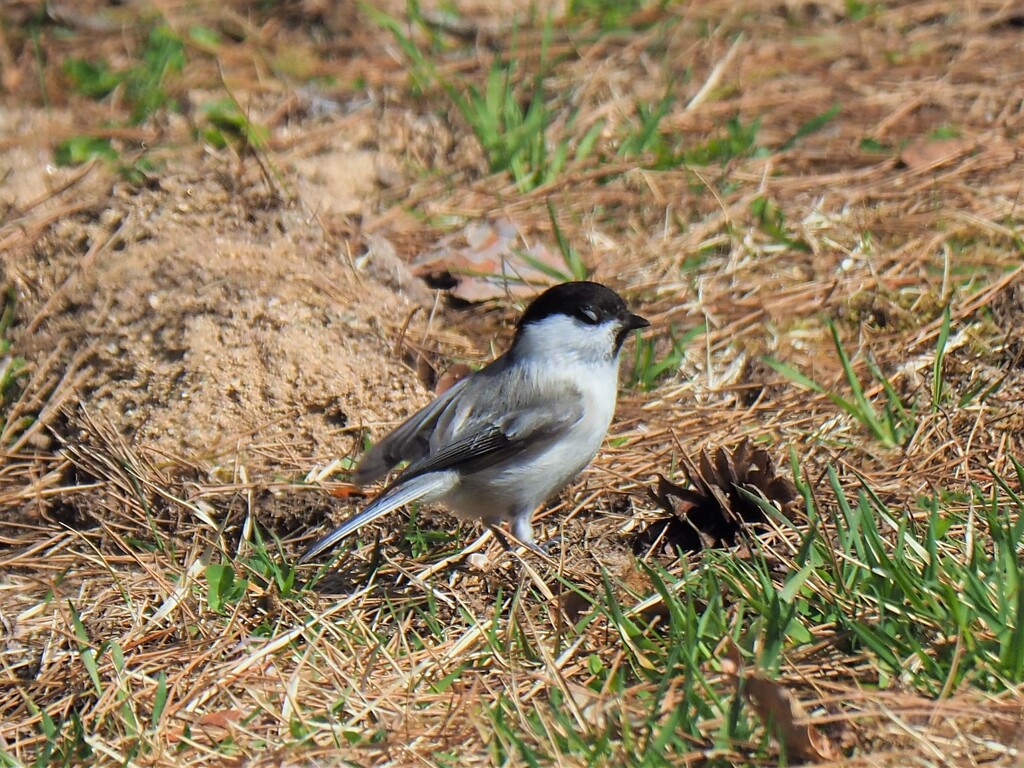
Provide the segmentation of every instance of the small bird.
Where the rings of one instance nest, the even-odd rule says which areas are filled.
[[[522,542],[535,548],[531,524],[532,513],[567,484],[594,458],[608,430],[616,404],[620,350],[630,331],[650,326],[648,320],[630,312],[624,300],[612,290],[595,282],[581,281],[556,285],[536,297],[519,320],[510,349],[485,367],[462,379],[372,447],[355,469],[354,480],[360,487],[377,480],[402,461],[410,464],[367,507],[312,545],[298,562],[309,561],[361,527],[408,503],[440,501],[461,518],[480,520],[495,530],[501,522],[510,522],[513,535]]]

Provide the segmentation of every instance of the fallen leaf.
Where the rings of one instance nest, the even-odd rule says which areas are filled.
[[[900,155],[900,159],[910,170],[926,170],[936,168],[954,161],[975,148],[976,144],[974,140],[962,137],[943,139],[931,139],[923,138],[914,140],[904,148]]]
[[[189,723],[190,738],[195,739],[200,734],[213,743],[223,740],[231,735],[231,726],[237,723],[243,718],[244,714],[241,710],[233,709],[225,709],[206,713]],[[186,725],[177,725],[168,732],[168,739],[171,744],[176,743],[185,737],[186,731]]]
[[[472,373],[472,369],[468,365],[461,363],[456,363],[450,367],[446,373],[439,378],[435,387],[435,395],[441,395],[457,383]]]
[[[744,692],[759,716],[766,725],[772,722],[777,726],[788,755],[803,760],[821,762],[836,758],[830,743],[813,725],[808,723],[808,716],[799,700],[794,697],[791,692],[780,684],[765,677],[753,674],[747,677]]]
[[[346,483],[338,483],[330,486],[328,492],[332,496],[336,498],[345,499],[364,496],[361,490],[354,485]]]
[[[196,722],[197,726],[225,729],[242,719],[243,715],[242,711],[237,709],[226,709],[206,713],[199,718]]]
[[[514,223],[505,218],[488,222],[475,222],[468,224],[460,231],[442,238],[432,250],[415,258],[412,263],[413,272],[433,287],[444,287],[453,296],[464,301],[474,303],[512,296],[533,296],[538,286],[546,286],[555,282],[549,271],[565,271],[565,265],[559,252],[540,242],[527,243]]]
[[[719,661],[722,672],[741,683],[744,694],[765,726],[770,728],[774,725],[786,751],[788,757],[810,762],[824,762],[836,759],[838,755],[831,743],[818,729],[808,722],[809,718],[801,702],[784,686],[759,672],[745,669],[740,652],[733,641],[729,640],[725,648],[725,656]]]

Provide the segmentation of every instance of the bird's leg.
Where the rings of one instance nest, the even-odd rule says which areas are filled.
[[[532,509],[526,512],[517,514],[512,518],[511,527],[512,534],[522,543],[532,548],[535,548],[534,539],[531,523]]]
[[[532,510],[524,515],[519,515],[512,519],[512,533],[526,546],[535,552],[545,556],[549,556],[549,549],[553,546],[560,544],[562,537],[556,536],[541,544],[535,543],[531,524]]]
[[[513,536],[526,547],[542,556],[549,557],[549,548],[561,543],[562,537],[559,535],[541,544],[535,543],[530,524],[530,515],[518,516],[513,519],[511,527]],[[514,548],[507,535],[497,525],[487,524],[492,534],[506,552],[513,552]]]
[[[502,547],[508,553],[513,553],[515,549],[508,537],[498,526],[489,524],[488,527],[492,534]],[[532,539],[532,534],[527,541],[515,533],[516,526],[513,524],[513,535],[526,547],[542,555],[547,556],[546,548],[536,544]]]

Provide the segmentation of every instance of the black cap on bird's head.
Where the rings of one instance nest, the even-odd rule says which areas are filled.
[[[624,300],[616,292],[601,284],[588,281],[576,281],[553,286],[542,293],[529,305],[517,324],[517,334],[524,328],[554,315],[564,315],[579,321],[585,325],[598,326],[611,321],[619,327],[616,336],[616,353],[630,331],[649,326],[649,320],[630,312]]]

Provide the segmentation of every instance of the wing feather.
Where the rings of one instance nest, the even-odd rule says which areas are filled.
[[[457,469],[464,473],[479,471],[528,450],[539,450],[563,435],[584,416],[579,392],[568,391],[542,397],[534,386],[520,378],[503,381],[495,387],[497,377],[488,373],[498,369],[497,362],[464,379],[415,414],[367,452],[355,470],[354,481],[361,486],[372,482],[403,461],[411,462],[395,483],[435,471]],[[473,408],[477,403],[501,403],[503,408]]]
[[[574,407],[567,401],[505,413],[497,423],[481,419],[468,419],[460,428],[456,439],[434,452],[411,463],[401,475],[400,481],[438,471],[457,470],[464,474],[480,471],[529,450],[537,451],[563,436],[583,415],[577,400],[573,399]]]
[[[458,382],[442,395],[417,412],[378,443],[373,446],[361,459],[354,472],[354,482],[359,486],[364,486],[377,480],[402,461],[414,461],[423,457],[429,452],[430,445],[429,440],[435,424],[460,392],[471,381],[472,376]]]

